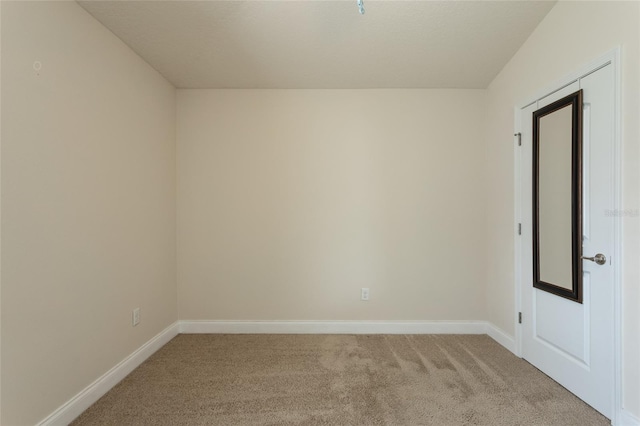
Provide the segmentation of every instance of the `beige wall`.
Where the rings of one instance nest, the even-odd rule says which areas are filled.
[[[640,56],[639,52],[640,32],[640,2],[560,2],[551,11],[523,46],[491,84],[488,90],[488,125],[486,161],[487,167],[488,232],[487,257],[487,294],[488,320],[510,333],[514,334],[513,249],[514,227],[513,214],[513,139],[514,107],[568,74],[609,51],[618,45],[622,46],[623,140],[623,172],[624,208],[634,210],[640,208],[640,148],[639,133]],[[640,216],[626,216],[623,223],[625,236],[624,257],[624,385],[624,407],[632,413],[640,417],[640,309]]]
[[[26,425],[38,422],[177,319],[175,276],[175,90],[163,78],[74,2],[2,2],[2,303],[2,425]],[[131,324],[131,310],[140,306],[143,322],[134,329]],[[40,74],[34,71],[34,60],[42,63]]]
[[[483,127],[484,90],[178,90],[178,275],[179,315],[181,319],[340,320],[475,320],[485,318],[484,299],[484,224]],[[371,288],[371,301],[360,302],[360,287]]]

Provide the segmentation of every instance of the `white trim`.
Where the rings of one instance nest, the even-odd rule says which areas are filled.
[[[614,278],[613,288],[614,292],[614,360],[613,371],[614,378],[612,425],[640,424],[637,419],[631,424],[631,413],[625,418],[625,411],[623,407],[623,344],[622,335],[623,321],[622,284],[623,258],[623,240],[622,217],[614,215],[614,252],[613,256]],[[623,184],[622,171],[622,135],[623,129],[622,122],[621,61],[621,48],[617,47],[611,54],[611,62],[613,67],[615,91],[614,106],[614,163],[613,167],[614,173],[614,208],[617,212],[622,210],[623,203],[622,188]]]
[[[616,47],[598,58],[581,67],[576,71],[565,76],[540,90],[533,95],[516,104],[517,109],[523,109],[530,105],[547,96],[554,93],[603,67],[610,63],[614,64],[619,71],[619,64],[620,47]]]
[[[614,208],[618,211],[622,210],[622,141],[621,86],[621,48],[618,46],[600,57],[538,92],[536,95],[518,103],[515,109],[517,117],[519,111],[546,96],[609,64],[613,66],[615,83],[614,128],[615,135],[614,140]],[[623,422],[638,420],[622,409],[623,376],[622,367],[623,344],[622,339],[623,310],[622,299],[622,285],[623,235],[621,218],[614,217],[614,286],[614,364],[612,396],[613,400],[612,415],[612,425],[628,425]],[[522,261],[521,256],[520,241],[516,238],[515,247],[516,257],[514,267],[516,271],[516,276],[514,281],[515,291],[519,298],[516,304],[519,311],[522,303],[521,284],[521,276],[517,273]],[[516,335],[516,346],[521,356],[522,338],[519,325],[515,319]],[[519,173],[521,166],[519,157],[514,154],[514,167]],[[520,207],[516,206],[514,213],[516,221],[520,220]],[[516,118],[513,123],[515,132],[519,131],[519,123]],[[521,175],[514,174],[515,185],[519,185]]]
[[[486,326],[486,334],[498,343],[517,356],[516,349],[517,351],[516,339],[508,334],[504,331],[493,324],[487,321]]]
[[[179,322],[180,333],[193,334],[331,334],[486,334],[486,321],[250,321],[202,320],[185,320]]]
[[[129,374],[144,361],[178,334],[178,322],[175,322],[150,340],[119,363],[47,417],[37,424],[40,426],[48,426],[67,425],[71,422]]]
[[[629,412],[623,409],[621,409],[619,414],[618,421],[617,423],[613,423],[619,426],[640,426],[640,419]]]
[[[516,349],[516,339],[491,323],[486,321],[289,321],[213,320],[184,320],[179,322],[179,333],[184,334],[486,334],[515,355]]]
[[[150,340],[40,422],[36,426],[56,426],[69,424],[159,349],[179,334],[387,334],[486,334],[510,351],[515,353],[516,340],[494,325],[485,321],[249,321],[201,320],[176,321]],[[629,420],[634,418],[629,414]]]
[[[520,235],[514,228],[514,282],[517,284],[514,292],[514,310],[513,314],[515,331],[514,352],[518,357],[522,357],[522,329],[518,321],[519,313],[522,312],[521,287],[519,284],[522,270],[522,257],[521,242],[522,232]],[[522,159],[522,146],[514,143],[514,216],[515,214],[514,226],[522,222],[521,204],[522,202],[521,188],[522,184],[522,169],[521,165]],[[514,134],[522,133],[522,128],[520,108],[514,106]]]

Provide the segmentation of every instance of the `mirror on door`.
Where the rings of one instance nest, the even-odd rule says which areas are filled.
[[[533,112],[533,287],[582,303],[582,264],[581,259],[582,243],[582,91],[581,90]]]

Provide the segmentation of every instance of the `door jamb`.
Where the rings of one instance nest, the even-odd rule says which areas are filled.
[[[622,212],[622,130],[621,107],[621,48],[618,46],[595,60],[581,67],[575,72],[568,75],[516,105],[514,109],[514,134],[519,134],[522,125],[519,111],[524,108],[609,64],[613,65],[614,85],[614,183],[614,212]],[[613,296],[614,352],[612,401],[612,416],[611,421],[614,426],[620,423],[623,410],[622,394],[623,390],[622,359],[623,352],[622,329],[623,320],[622,290],[623,236],[622,227],[622,219],[620,215],[614,214],[614,252],[612,258],[612,263],[614,270]],[[517,143],[514,143],[514,231],[514,279],[515,287],[514,291],[515,305],[514,317],[515,327],[515,350],[517,356],[522,357],[522,330],[518,321],[518,313],[522,311],[521,276],[522,255],[521,242],[517,230],[518,223],[522,223],[522,194],[521,187],[522,181],[521,150]]]

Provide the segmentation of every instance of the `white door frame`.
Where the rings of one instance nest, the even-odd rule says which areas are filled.
[[[595,60],[581,67],[575,72],[557,81],[514,107],[514,134],[521,128],[520,110],[542,98],[553,93],[609,64],[613,66],[614,84],[614,201],[614,252],[612,257],[614,272],[613,292],[614,352],[612,402],[612,425],[620,424],[623,409],[622,404],[622,355],[623,351],[622,334],[622,276],[623,244],[622,221],[620,215],[615,213],[622,211],[622,141],[621,134],[622,130],[621,119],[621,48],[617,47]],[[514,152],[514,256],[515,310],[514,314],[515,330],[515,350],[517,356],[522,357],[522,331],[517,317],[522,310],[521,277],[522,260],[521,239],[518,233],[518,224],[522,222],[522,191],[520,190],[522,182],[521,150],[516,137]]]

